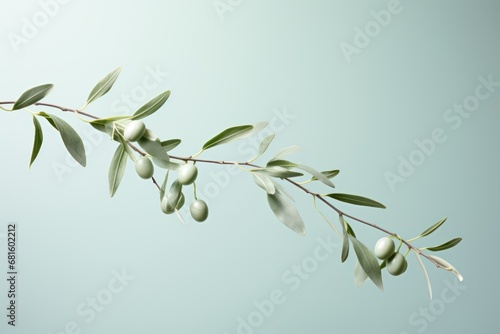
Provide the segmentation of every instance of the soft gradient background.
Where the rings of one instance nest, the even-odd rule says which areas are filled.
[[[480,76],[500,82],[500,48],[498,44],[500,5],[498,1],[382,1],[286,1],[282,0],[160,1],[25,1],[3,0],[1,7],[0,101],[13,100],[29,87],[51,81],[56,87],[47,101],[79,109],[95,83],[116,66],[124,69],[112,92],[89,107],[87,111],[102,116],[132,111],[167,88],[173,92],[164,109],[150,118],[148,125],[163,138],[183,138],[183,143],[175,152],[180,155],[194,154],[204,141],[228,126],[265,121],[273,122],[277,136],[266,157],[284,146],[299,144],[305,149],[292,158],[320,169],[342,169],[335,181],[338,191],[368,196],[387,204],[387,211],[339,204],[343,209],[410,238],[446,215],[449,222],[419,246],[435,245],[457,236],[465,238],[458,248],[438,254],[454,264],[466,278],[455,292],[448,287],[456,285],[456,276],[428,265],[436,299],[430,303],[423,274],[412,255],[406,275],[396,278],[384,274],[386,289],[382,294],[370,281],[357,289],[353,283],[354,256],[340,265],[338,248],[294,289],[284,280],[292,266],[310,261],[320,241],[339,240],[313,208],[309,197],[291,189],[309,231],[305,237],[299,237],[275,220],[262,192],[248,176],[242,174],[226,179],[223,166],[200,166],[199,188],[210,203],[211,215],[207,222],[182,225],[176,217],[161,214],[154,186],[138,178],[129,163],[122,186],[113,200],[108,197],[107,168],[116,145],[70,115],[62,115],[88,142],[88,167],[77,167],[69,158],[57,134],[44,122],[45,142],[37,162],[28,170],[33,131],[28,112],[0,113],[0,197],[0,228],[4,238],[7,222],[18,222],[19,249],[18,316],[16,329],[8,326],[2,313],[1,333],[198,333],[202,334],[267,333],[442,333],[499,332],[497,248],[498,227],[500,86],[458,125],[443,118],[447,110],[474,94]],[[390,188],[385,172],[397,173],[400,156],[406,159],[418,148],[414,141],[428,139],[435,128],[442,128],[447,138],[402,182]],[[346,58],[340,47],[343,42],[353,46],[357,28],[376,27],[372,13],[394,7],[398,10],[364,48]],[[239,318],[248,319],[257,309],[254,303],[269,299],[273,290],[282,290],[284,301],[256,328],[238,328]],[[248,141],[206,151],[205,158],[245,160],[252,143]],[[382,233],[352,223],[361,240],[372,246]],[[104,302],[91,318],[87,303],[99,298]],[[6,281],[1,279],[0,306],[6,308]],[[121,285],[113,278],[122,270],[130,277]],[[6,264],[5,242],[3,238],[0,262]],[[26,22],[36,22],[40,27],[30,31]],[[122,292],[110,293],[109,282],[118,289]],[[132,96],[130,105],[125,104],[126,95]]]

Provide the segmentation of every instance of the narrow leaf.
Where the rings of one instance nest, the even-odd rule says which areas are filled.
[[[294,231],[301,236],[305,235],[306,231],[305,226],[301,217],[296,209],[284,196],[279,193],[275,193],[274,195],[267,194],[268,203],[270,207],[278,219],[285,225]]]
[[[442,219],[420,234],[420,237],[423,237],[428,235],[432,233],[436,230],[442,225],[444,224],[447,219],[447,217],[446,217]]]
[[[114,84],[120,73],[121,69],[122,68],[118,68],[108,74],[95,85],[88,97],[86,103],[88,104],[92,102],[106,94],[111,88]]]
[[[132,119],[135,120],[141,119],[151,115],[152,114],[162,107],[165,102],[166,102],[170,95],[170,91],[165,91],[154,98],[145,104],[140,108],[133,114]]]
[[[169,161],[169,157],[165,150],[162,146],[159,140],[149,140],[144,136],[138,140],[137,143],[149,154],[153,157],[156,158],[167,161],[168,162]]]
[[[368,276],[379,289],[383,292],[383,285],[381,272],[378,261],[374,254],[361,242],[353,236],[349,236],[359,262],[362,268]]]
[[[43,141],[43,132],[40,124],[36,117],[36,116],[33,115],[33,121],[35,130],[33,147],[30,161],[29,166],[30,167],[37,157],[42,145]]]
[[[349,224],[344,220],[346,227],[347,233],[352,236],[356,238],[356,237],[355,233],[350,225],[351,224]]]
[[[117,148],[111,161],[108,173],[108,177],[110,196],[113,197],[117,190],[120,184],[124,174],[128,157],[126,150],[121,143]]]
[[[163,198],[165,193],[166,187],[168,180],[169,174],[169,170],[167,170],[165,177],[162,184],[160,188],[160,202]]]
[[[462,240],[462,238],[455,238],[438,246],[431,247],[427,247],[426,249],[433,252],[442,251],[453,247],[460,243]]]
[[[424,264],[418,253],[414,250],[412,250],[414,253],[417,259],[424,274],[426,280],[430,298],[432,301],[433,295],[431,282]]]
[[[246,133],[239,138],[245,138],[250,137],[257,134],[258,133],[268,126],[269,123],[267,122],[259,122],[252,124],[253,128],[251,132]]]
[[[281,160],[290,154],[294,153],[301,150],[301,147],[296,145],[292,145],[292,146],[284,148],[280,150],[276,153],[274,157],[269,160],[270,162],[276,160]]]
[[[130,116],[111,116],[111,117],[95,119],[89,122],[91,125],[96,124],[101,124],[103,125],[115,122],[115,121],[119,121],[129,119],[132,117]]]
[[[283,178],[290,178],[302,176],[304,174],[292,171],[291,171],[283,167],[278,166],[274,166],[272,167],[268,167],[264,168],[254,169],[251,170],[252,172],[256,171],[260,171],[265,173],[270,176],[274,177]]]
[[[439,257],[431,255],[429,255],[430,257],[436,261],[440,268],[449,271],[453,273],[458,277],[459,281],[463,281],[463,276],[459,273],[457,269],[448,262],[445,260]]]
[[[364,283],[368,277],[368,276],[361,266],[358,259],[356,261],[354,269],[355,285],[357,287],[358,287]]]
[[[53,84],[45,84],[43,85],[37,86],[27,90],[21,95],[13,105],[12,110],[17,110],[25,108],[38,102],[46,96],[50,92],[53,87]]]
[[[177,171],[180,167],[181,165],[177,163],[175,163],[171,161],[167,161],[156,157],[152,157],[153,163],[159,167],[165,169]]]
[[[254,182],[260,187],[265,190],[266,190],[267,193],[272,195],[275,194],[276,190],[274,184],[269,176],[263,173],[259,172],[253,172],[252,175],[253,173]]]
[[[338,170],[330,170],[328,171],[322,171],[321,174],[322,174],[329,179],[330,179],[338,175],[340,171]],[[314,181],[319,179],[314,176],[311,179],[311,181]]]
[[[337,200],[356,205],[373,207],[382,208],[386,208],[384,205],[378,202],[365,197],[354,195],[338,193],[334,193],[330,194],[325,195],[327,196]]]
[[[346,223],[342,215],[339,215],[339,218],[342,229],[343,234],[342,241],[341,263],[345,262],[348,257],[349,253],[349,237],[346,228]]]
[[[280,183],[273,179],[271,179],[272,182],[276,190],[276,192],[278,192],[284,195],[289,198],[292,202],[295,202],[293,198]]]
[[[249,162],[251,162],[258,158],[263,154],[265,153],[273,139],[274,139],[275,135],[273,132],[272,134],[264,138],[261,142],[259,146],[259,150],[256,156],[249,160]]]
[[[335,187],[333,183],[330,181],[328,177],[327,177],[323,174],[315,170],[315,169],[305,165],[298,165],[297,168],[300,169],[301,169],[307,172],[320,181],[326,185],[331,187],[333,188]]]
[[[177,179],[172,184],[169,190],[168,197],[168,201],[169,205],[173,208],[176,208],[177,204],[180,199],[182,192],[182,186]]]
[[[181,142],[181,140],[179,139],[172,139],[170,140],[162,141],[160,144],[166,152],[170,151],[176,148]]]
[[[71,155],[81,166],[86,167],[86,155],[84,145],[82,140],[78,134],[67,122],[60,118],[56,116],[46,113],[42,112],[38,114],[47,119],[59,132],[62,138],[64,144],[68,151]]]
[[[277,166],[282,167],[287,169],[299,166],[299,165],[289,161],[285,160],[275,160],[267,163],[266,167],[270,167]]]
[[[253,130],[253,125],[244,125],[228,128],[209,140],[204,144],[202,149],[205,150],[222,144],[227,143],[245,136],[247,134]]]

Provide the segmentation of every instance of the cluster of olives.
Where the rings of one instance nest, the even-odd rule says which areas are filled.
[[[193,163],[186,163],[179,168],[178,173],[178,179],[173,182],[178,182],[179,187],[176,188],[179,189],[178,193],[165,193],[161,201],[161,210],[166,214],[170,214],[182,208],[185,202],[185,198],[183,193],[180,190],[183,186],[193,184],[198,175],[198,169]],[[145,124],[139,120],[132,120],[126,127],[123,135],[125,139],[130,142],[134,142],[137,141],[144,136],[147,130]],[[135,169],[138,175],[144,179],[148,179],[152,177],[154,173],[154,167],[150,158],[146,156],[140,156],[135,163]],[[206,220],[208,216],[208,206],[203,200],[195,199],[190,206],[190,213],[194,220],[198,222],[202,222]]]
[[[383,237],[377,241],[375,246],[374,251],[375,256],[381,260],[386,260],[386,265],[387,271],[392,275],[397,276],[402,274],[406,271],[407,267],[407,262],[405,256],[395,251],[395,245],[392,239],[388,237]]]

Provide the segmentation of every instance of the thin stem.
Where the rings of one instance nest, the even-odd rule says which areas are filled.
[[[389,235],[399,239],[401,243],[406,245],[409,249],[426,258],[437,267],[439,268],[443,267],[431,257],[423,252],[419,249],[410,244],[410,241],[416,240],[418,237],[409,240],[405,240],[395,233],[387,230],[377,225],[351,215],[346,213],[339,209],[331,203],[320,194],[312,191],[302,186],[310,182],[304,182],[300,183],[288,178],[282,178],[307,194],[309,194],[318,199],[324,203],[338,214],[356,221],[363,224],[381,231]],[[239,162],[219,160],[197,159],[199,158],[195,158],[205,150],[201,150],[196,154],[189,157],[182,157],[170,155],[170,158],[186,162],[188,161],[224,165],[229,165],[246,166],[257,168],[263,168],[250,162]],[[44,102],[36,102],[34,106],[43,106],[58,109],[63,112],[71,112],[76,114],[85,116],[92,119],[99,119],[99,117],[93,115],[82,111]],[[127,142],[128,146],[138,153],[144,156],[147,154],[131,143]],[[0,105],[7,105],[14,104],[16,101],[0,101]],[[152,179],[153,184],[160,190],[161,188],[153,176]]]

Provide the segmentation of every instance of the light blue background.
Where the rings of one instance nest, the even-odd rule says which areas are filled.
[[[94,131],[70,115],[63,115],[90,144],[86,169],[72,165],[57,134],[44,122],[45,142],[37,162],[28,170],[33,134],[31,119],[27,112],[0,113],[1,186],[0,219],[3,234],[8,222],[19,223],[19,270],[18,327],[10,328],[2,314],[0,331],[8,333],[238,333],[238,317],[246,319],[257,310],[253,302],[269,299],[273,290],[283,291],[284,299],[253,333],[469,333],[479,328],[486,333],[497,333],[498,287],[497,253],[499,180],[499,87],[457,128],[442,118],[448,110],[474,93],[480,76],[500,82],[499,9],[498,1],[401,1],[389,23],[348,61],[341,49],[342,43],[355,44],[356,27],[363,30],[375,22],[372,14],[392,6],[390,1],[219,1],[231,10],[218,12],[215,1],[143,1],[139,4],[120,1],[75,0],[46,9],[54,14],[44,23],[42,2],[4,0],[1,10],[1,100],[13,100],[29,87],[51,81],[56,87],[47,101],[79,109],[96,81],[118,65],[124,69],[111,93],[86,110],[101,116],[113,115],[124,106],[122,94],[136,94],[137,107],[168,88],[173,92],[163,110],[151,117],[148,124],[162,139],[183,138],[183,143],[174,153],[186,156],[195,153],[204,141],[226,127],[261,121],[275,122],[277,135],[267,156],[287,145],[298,144],[304,148],[292,158],[320,169],[340,168],[341,173],[335,180],[337,191],[368,196],[387,204],[387,211],[341,205],[344,210],[411,238],[445,215],[449,222],[420,246],[433,245],[457,236],[465,238],[461,245],[440,255],[455,265],[466,278],[456,294],[449,289],[456,277],[426,263],[434,287],[435,301],[430,303],[424,278],[414,257],[410,257],[406,275],[396,278],[384,274],[386,292],[380,293],[372,283],[354,288],[352,273],[355,257],[340,265],[338,249],[315,269],[296,291],[283,278],[294,265],[309,261],[322,240],[338,240],[305,195],[291,189],[309,231],[305,237],[298,237],[275,219],[262,193],[249,176],[241,174],[226,182],[219,173],[226,169],[219,166],[200,166],[200,189],[210,189],[210,217],[206,223],[182,225],[176,217],[161,214],[154,186],[136,177],[131,163],[115,198],[108,197],[107,170],[115,145],[106,139],[88,136]],[[446,137],[414,172],[391,190],[384,174],[397,172],[400,156],[407,159],[418,148],[414,141],[428,139],[435,128],[442,128]],[[77,309],[91,298],[110,296],[108,283],[122,270],[133,277],[91,321]],[[206,152],[205,158],[244,160],[246,140]],[[354,229],[365,243],[372,246],[382,234],[353,222]],[[17,46],[12,43],[13,34],[22,37],[25,20],[39,22],[39,29]],[[142,89],[143,81],[154,70],[161,72],[153,89]],[[6,283],[2,280],[0,305],[6,304]],[[58,176],[53,166],[65,165],[70,172]],[[285,112],[291,115],[284,123],[275,116]],[[65,330],[74,322],[79,330]]]

